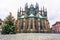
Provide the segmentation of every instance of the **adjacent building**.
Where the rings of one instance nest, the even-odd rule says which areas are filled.
[[[2,31],[2,27],[1,27],[3,23],[2,19],[0,19],[0,31]]]
[[[50,28],[48,19],[47,18],[47,9],[44,9],[44,7],[40,9],[42,10],[39,10],[39,6],[37,2],[34,8],[34,5],[32,3],[29,8],[27,2],[25,5],[25,10],[24,10],[20,8],[20,10],[18,10],[16,23],[16,28],[17,32],[48,32]]]
[[[57,22],[51,26],[53,27],[51,28],[53,33],[60,33],[60,22],[59,21]]]
[[[3,22],[0,18],[0,25],[2,25],[2,21]]]

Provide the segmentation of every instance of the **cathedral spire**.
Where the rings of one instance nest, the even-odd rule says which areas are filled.
[[[36,5],[37,6],[39,6],[37,2]]]
[[[39,11],[39,6],[37,2],[35,6],[36,12],[37,14]]]
[[[47,10],[46,7],[45,9],[43,5],[43,15],[46,16],[47,16]]]
[[[19,10],[18,8],[17,16],[17,18],[18,20],[21,15],[21,6]]]
[[[21,13],[22,11],[22,16],[23,14],[23,7]]]
[[[19,8],[17,14],[17,19],[18,19],[20,11],[19,12]]]
[[[28,3],[26,3],[25,6],[25,10],[27,13],[28,9]]]
[[[43,7],[43,13],[44,11],[44,5]]]
[[[42,7],[41,9],[41,16],[42,14]]]
[[[19,13],[19,8],[18,11]]]
[[[38,8],[39,8],[39,6],[37,2],[35,7]]]
[[[44,10],[44,14],[47,18],[47,9]]]
[[[21,6],[20,8],[20,13],[21,11]]]
[[[10,15],[11,17],[12,15],[11,11],[10,13],[9,11]]]
[[[28,8],[28,3],[26,3],[25,6],[25,8]]]

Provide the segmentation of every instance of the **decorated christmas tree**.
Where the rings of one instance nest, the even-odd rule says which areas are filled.
[[[16,32],[14,22],[15,20],[10,11],[10,15],[7,17],[6,18],[6,19],[3,24],[2,27],[2,34],[15,34]]]

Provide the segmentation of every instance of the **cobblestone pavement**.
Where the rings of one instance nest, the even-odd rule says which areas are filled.
[[[19,34],[14,34],[10,35],[12,34],[6,35],[1,35],[0,33],[0,40],[60,40],[60,34],[52,34],[40,33],[17,33]]]

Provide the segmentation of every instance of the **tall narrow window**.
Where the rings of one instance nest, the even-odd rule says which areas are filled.
[[[35,18],[35,29],[38,29],[36,28],[37,26],[36,25],[37,23]]]
[[[22,18],[22,22],[21,29],[23,29],[23,24],[24,26],[23,20]]]
[[[42,27],[42,19],[40,19],[40,29],[44,29]]]
[[[32,29],[33,24],[32,23],[32,19],[31,17],[30,24],[30,28]]]

